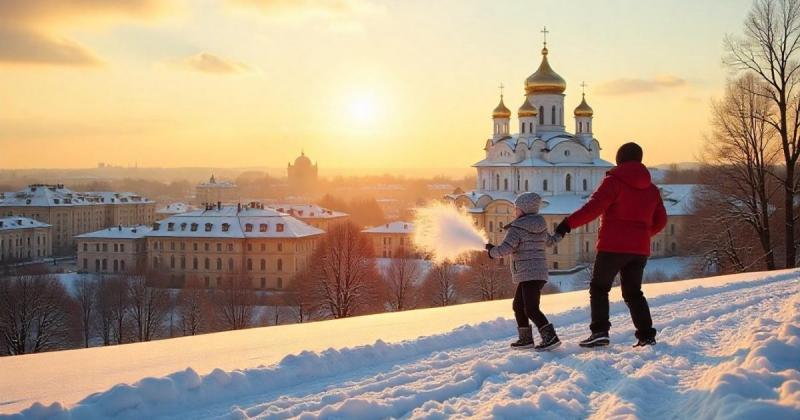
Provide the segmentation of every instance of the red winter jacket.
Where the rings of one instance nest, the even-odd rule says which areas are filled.
[[[597,250],[601,251],[650,256],[650,238],[662,230],[666,223],[666,212],[658,188],[652,184],[649,172],[645,166],[638,162],[626,162],[608,171],[600,186],[592,195],[587,203],[566,219],[571,229],[584,225],[601,216]]]

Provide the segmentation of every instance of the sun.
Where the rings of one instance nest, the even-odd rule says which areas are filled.
[[[361,124],[370,124],[375,122],[379,115],[379,104],[374,94],[370,93],[361,93],[351,96],[349,103],[349,111],[351,119],[355,122]]]

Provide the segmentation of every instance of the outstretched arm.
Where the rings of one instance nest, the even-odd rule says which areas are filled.
[[[608,175],[603,179],[601,184],[586,203],[566,219],[570,229],[574,229],[590,222],[600,216],[614,201],[618,194],[616,185],[617,181],[613,180],[612,176]]]
[[[503,241],[500,245],[496,246],[489,251],[489,257],[496,258],[503,257],[512,253],[518,246],[520,242],[520,236],[519,229],[514,227],[509,227],[507,231],[506,235]]]

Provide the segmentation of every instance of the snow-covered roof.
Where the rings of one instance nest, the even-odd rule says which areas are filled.
[[[301,219],[332,219],[350,216],[346,213],[332,210],[313,204],[270,204],[268,207],[282,213],[285,213]]]
[[[473,167],[597,167],[610,168],[614,166],[613,164],[603,159],[599,158],[594,159],[590,162],[569,162],[555,163],[546,161],[542,159],[530,157],[514,163],[492,161],[491,159],[484,159],[474,164]]]
[[[21,206],[34,206],[39,207],[114,204],[137,204],[152,203],[152,201],[133,192],[75,192],[61,185],[32,184],[20,191],[5,193],[0,205],[4,207]]]
[[[697,184],[663,184],[657,185],[661,192],[667,214],[671,216],[675,216],[690,215],[694,208],[694,195]]]
[[[121,226],[104,229],[75,236],[76,239],[140,239],[145,237],[150,232],[152,228],[146,225],[141,225],[137,226],[131,226],[125,227]]]
[[[189,204],[182,202],[176,202],[174,203],[170,203],[156,210],[156,214],[173,214],[186,213],[186,212],[198,210],[198,208]]]
[[[35,228],[44,228],[52,226],[50,225],[30,218],[18,216],[0,217],[0,231]]]
[[[242,238],[296,238],[320,235],[325,232],[311,226],[293,217],[269,208],[257,208],[247,207],[225,206],[220,209],[214,208],[207,210],[200,210],[174,215],[155,223],[153,229],[147,236],[153,237]]]
[[[399,234],[408,234],[413,233],[414,228],[412,223],[409,222],[399,221],[392,222],[377,226],[362,230],[362,232],[367,233]]]

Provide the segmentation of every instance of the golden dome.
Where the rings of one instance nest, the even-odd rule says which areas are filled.
[[[538,110],[528,101],[527,97],[522,105],[518,110],[518,117],[532,117],[538,115]]]
[[[554,71],[550,66],[547,59],[548,51],[546,47],[542,49],[542,61],[537,71],[527,78],[525,82],[525,89],[527,94],[538,93],[560,94],[564,92],[566,88],[566,81]]]
[[[492,116],[492,118],[510,118],[511,114],[511,111],[504,105],[503,100],[503,96],[501,95],[500,103],[498,105],[493,111]]]
[[[574,116],[579,117],[593,117],[593,109],[589,106],[585,100],[585,95],[582,95],[582,100],[580,104],[575,108],[574,112]]]

